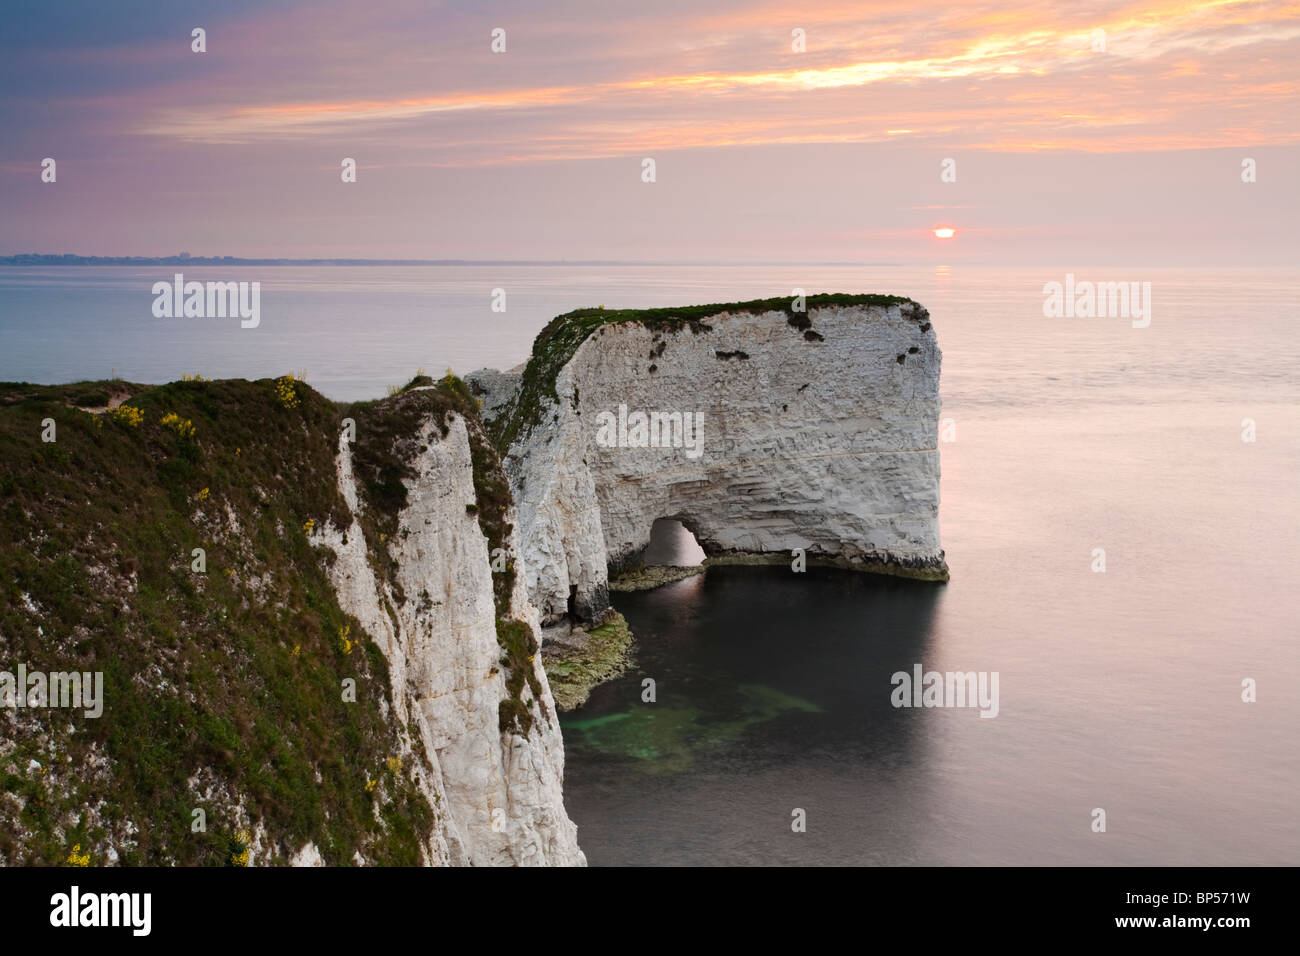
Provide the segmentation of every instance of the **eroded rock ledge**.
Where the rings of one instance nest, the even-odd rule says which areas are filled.
[[[528,365],[512,374],[486,370],[467,376],[497,443],[518,505],[528,590],[546,625],[599,623],[608,611],[609,573],[638,569],[655,519],[675,518],[688,527],[714,563],[788,561],[793,549],[803,549],[809,562],[939,581],[948,577],[938,532],[939,468],[938,435],[940,353],[927,310],[910,299],[891,296],[821,295],[808,297],[803,312],[784,299],[675,309],[625,310],[584,309],[556,318],[538,336]],[[635,447],[635,434],[600,435],[601,423],[636,412],[692,415],[702,432],[701,447]]]

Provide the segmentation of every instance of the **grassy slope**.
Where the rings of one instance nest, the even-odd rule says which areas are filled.
[[[672,308],[608,310],[601,308],[580,309],[555,317],[537,336],[516,397],[489,426],[498,451],[504,455],[515,441],[524,436],[542,419],[547,402],[556,402],[555,383],[558,373],[573,356],[584,340],[602,326],[620,323],[634,323],[665,331],[678,331],[686,327],[698,334],[712,330],[704,320],[723,313],[745,313],[784,312],[791,327],[802,331],[810,327],[806,313],[794,313],[792,298],[779,298]],[[807,310],[832,306],[891,306],[913,301],[905,297],[869,294],[819,294],[805,297]]]
[[[93,865],[105,862],[109,845],[128,863],[227,864],[240,850],[234,804],[242,801],[253,824],[263,823],[283,855],[313,839],[329,863],[348,863],[356,850],[377,863],[413,863],[434,811],[414,790],[408,768],[392,765],[400,730],[384,722],[378,703],[390,693],[383,655],[340,608],[327,576],[328,553],[308,544],[304,522],[343,524],[345,506],[337,492],[333,458],[342,417],[358,419],[358,476],[372,509],[366,536],[383,534],[404,499],[399,451],[413,412],[474,409],[462,383],[413,394],[422,398],[339,408],[302,384],[237,380],[126,387],[144,420],[137,426],[69,406],[94,403],[121,382],[54,387],[0,385],[0,669],[104,671],[106,706],[99,720],[61,709],[0,710],[0,863],[57,863],[78,843]],[[489,528],[509,503],[496,458],[478,429],[486,454],[475,469]],[[192,438],[160,422],[168,412],[193,425]],[[357,704],[343,703],[340,684],[349,676],[357,681]],[[191,549],[206,548],[207,574],[191,571]],[[207,813],[207,833],[190,832],[194,807]],[[215,796],[198,800],[186,782],[195,775]],[[42,420],[57,422],[57,442],[41,442]]]

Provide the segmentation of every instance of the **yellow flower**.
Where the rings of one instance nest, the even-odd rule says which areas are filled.
[[[199,491],[197,496],[200,501],[206,501],[209,495],[210,488],[205,487]]]
[[[232,862],[235,866],[248,867],[250,852],[246,846],[240,853],[232,854],[231,858]]]
[[[108,412],[113,418],[117,422],[137,429],[144,419],[144,412],[140,409],[124,404]]]
[[[81,849],[81,844],[76,844],[72,849],[66,861],[70,866],[85,867],[89,866],[89,854],[77,855]]]
[[[357,642],[353,642],[349,639],[350,629],[350,625],[343,625],[338,628],[339,645],[342,652],[349,656]]]
[[[290,409],[298,407],[299,401],[297,390],[297,383],[300,379],[291,373],[276,380],[275,387],[276,395],[284,409]],[[301,378],[305,378],[305,373],[300,373]]]
[[[296,644],[292,651],[292,656],[299,657],[301,648],[301,646]]]
[[[161,424],[175,431],[181,438],[190,438],[194,437],[196,430],[192,422],[188,419],[181,419],[175,412],[170,412],[162,417]]]
[[[377,780],[373,779],[369,779],[365,787],[366,792],[373,792],[377,785]]]
[[[386,763],[388,768],[392,773],[396,774],[400,772],[402,768],[402,759],[398,756],[388,757]]]
[[[310,536],[314,529],[314,519],[308,519],[302,526],[304,532]]]

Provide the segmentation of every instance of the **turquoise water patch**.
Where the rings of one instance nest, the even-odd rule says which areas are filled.
[[[730,694],[722,694],[712,698],[720,707],[681,706],[670,702],[640,703],[626,710],[587,718],[561,719],[567,745],[572,748],[589,748],[606,756],[627,758],[641,764],[640,769],[652,773],[677,772],[688,768],[695,758],[709,751],[733,744],[750,728],[794,712],[821,713],[821,708],[810,702],[766,685],[740,685]]]

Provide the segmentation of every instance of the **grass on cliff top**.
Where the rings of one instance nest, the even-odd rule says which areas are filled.
[[[490,554],[497,549],[507,550],[512,526],[506,517],[513,503],[508,482],[493,444],[480,422],[478,404],[467,384],[450,372],[437,382],[421,373],[383,400],[354,403],[344,407],[344,416],[355,419],[358,439],[353,446],[353,469],[365,506],[360,519],[371,550],[378,559],[378,574],[395,588],[399,601],[403,599],[385,543],[393,534],[401,534],[397,517],[406,506],[408,495],[405,482],[417,476],[410,463],[419,450],[419,423],[431,416],[445,439],[450,426],[450,415],[459,414],[465,421],[469,438],[476,501],[471,510],[488,542]],[[493,574],[494,594],[498,617],[511,617],[511,596],[515,577],[514,560],[506,560],[504,570]]]
[[[328,576],[329,552],[310,546],[305,525],[342,521],[347,509],[336,489],[334,458],[341,417],[339,409],[299,381],[188,381],[153,387],[111,382],[52,387],[0,382],[0,670],[103,671],[105,704],[98,720],[61,708],[0,709],[0,863],[62,864],[77,844],[92,866],[108,862],[111,848],[124,863],[229,865],[241,850],[237,830],[263,824],[283,858],[311,839],[330,864],[347,864],[358,850],[373,862],[417,863],[419,839],[432,827],[433,811],[391,757],[399,750],[398,732],[378,706],[390,693],[385,658],[340,606]],[[132,395],[119,410],[97,416],[71,406],[100,402],[108,392]],[[206,574],[192,570],[194,548],[206,551]],[[356,704],[342,700],[345,678],[356,680]],[[192,832],[195,808],[206,813],[206,832]],[[42,441],[49,418],[57,440]]]
[[[732,303],[719,303],[684,307],[610,310],[602,308],[583,308],[555,317],[537,336],[515,397],[489,425],[498,452],[504,456],[513,444],[540,423],[547,401],[559,403],[555,388],[556,377],[586,339],[599,328],[611,324],[633,323],[664,331],[678,331],[686,327],[698,335],[713,330],[704,320],[725,313],[760,314],[773,311],[785,313],[790,326],[801,331],[810,325],[805,313],[795,313],[791,296]],[[805,302],[807,310],[835,306],[891,306],[911,302],[910,298],[892,295],[827,293],[807,296]]]

